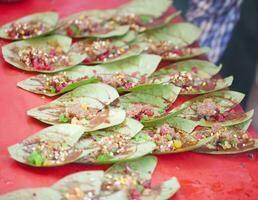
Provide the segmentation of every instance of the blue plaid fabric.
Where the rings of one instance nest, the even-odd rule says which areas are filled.
[[[189,4],[189,8],[186,15],[187,20],[200,27],[202,31],[200,42],[201,46],[212,48],[208,54],[210,61],[217,63],[224,51],[231,36],[234,27],[240,16],[240,7],[243,0],[190,0]]]

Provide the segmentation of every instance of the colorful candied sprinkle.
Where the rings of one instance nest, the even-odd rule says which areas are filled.
[[[208,144],[205,146],[209,149],[214,150],[220,150],[239,149],[244,148],[253,140],[248,136],[247,132],[238,128],[228,127],[223,127],[219,124],[215,124],[210,128],[203,128],[195,132],[196,137],[201,138],[209,137],[214,135],[215,136],[213,140]]]
[[[81,152],[63,141],[46,141],[38,139],[33,140],[35,141],[25,141],[23,144],[24,148],[22,149],[28,154],[27,158],[27,162],[30,164],[37,166],[46,166],[56,164],[60,164],[67,161],[68,159],[72,159],[73,157],[77,157]]]
[[[233,111],[235,110],[224,111],[223,107],[222,107],[211,98],[210,98],[203,99],[205,100],[195,102],[181,114],[180,115],[181,117],[186,118],[193,120],[199,120],[204,119],[208,121],[221,122],[228,120],[230,120],[242,118],[246,117],[246,115],[243,111],[237,112]],[[189,113],[194,113],[192,112],[196,113],[196,117],[191,116],[191,114],[189,117]]]
[[[35,36],[41,35],[42,33],[47,32],[50,28],[50,26],[45,23],[42,22],[37,20],[38,21],[31,21],[27,23],[12,23],[5,31],[8,36],[15,39],[24,39],[29,38]]]
[[[152,106],[147,104],[135,103],[126,110],[127,115],[130,117],[134,118],[139,121],[140,121],[145,118],[145,119],[151,117],[157,116],[160,115],[158,111]]]
[[[192,48],[184,47],[180,47],[176,46],[169,41],[164,41],[154,42],[152,39],[148,38],[147,38],[146,42],[150,43],[150,47],[147,50],[148,53],[151,53],[159,55],[164,58],[172,58],[176,59],[181,57],[188,56],[193,54]]]
[[[86,34],[104,34],[113,30],[112,24],[108,23],[105,23],[97,21],[87,16],[83,15],[82,15],[77,18],[69,22],[65,29],[67,35],[73,37],[77,37],[82,36]]]
[[[82,187],[80,187],[80,185],[73,187],[72,188],[69,184],[69,191],[66,191],[62,192],[62,196],[63,198],[61,199],[65,200],[80,199],[86,200],[97,199],[96,195],[94,190],[86,190]],[[77,185],[75,182],[73,185]]]
[[[198,139],[178,129],[172,127],[168,124],[163,124],[163,125],[152,130],[146,130],[143,132],[149,136],[148,140],[151,140],[156,143],[156,148],[155,152],[160,152],[158,153],[175,151],[179,149],[197,144],[198,143]]]
[[[73,80],[69,78],[66,74],[66,72],[62,72],[57,75],[51,76],[47,75],[43,75],[39,77],[35,78],[35,80],[40,82],[41,83],[41,87],[36,88],[41,91],[43,91],[43,93],[51,93],[53,94],[61,92],[67,86],[72,84],[83,80],[87,80],[89,78],[88,76],[84,76]]]
[[[69,65],[69,61],[70,61],[69,57],[63,51],[60,46],[54,47],[55,46],[50,46],[38,48],[36,48],[28,46],[22,49],[13,49],[13,51],[17,53],[19,61],[23,63],[26,67],[31,68],[38,70],[50,71],[59,66],[65,66]]]
[[[97,78],[102,82],[111,85],[113,87],[118,88],[122,88],[129,89],[134,87],[139,83],[136,83],[142,81],[138,78],[133,77],[128,75],[124,73],[116,73],[114,74],[101,74],[97,75]]]
[[[100,138],[102,139],[96,138],[95,141],[92,145],[94,148],[98,147],[98,150],[94,151],[95,152],[90,153],[90,155],[84,158],[90,161],[97,161],[101,162],[102,161],[106,161],[113,157],[117,155],[120,155],[127,154],[132,151],[133,145],[128,142],[130,138],[127,136],[125,136],[120,134],[111,135],[111,136]]]
[[[154,22],[153,21],[153,17],[151,16],[143,15],[139,15],[132,14],[128,15],[118,16],[113,16],[111,19],[112,22],[121,25],[129,25],[132,31],[133,30],[139,32],[145,31],[146,29],[145,25],[148,23]]]
[[[198,91],[203,90],[208,91],[213,89],[217,86],[216,85],[217,80],[213,79],[202,79],[197,75],[195,73],[189,72],[178,72],[170,75],[170,82],[176,85],[177,86],[181,87],[181,92],[194,91]]]
[[[83,54],[87,54],[88,57],[84,60],[84,63],[88,64],[92,62],[95,62],[106,61],[109,59],[114,59],[126,53],[132,48],[128,45],[118,46],[114,46],[116,45],[112,44],[111,39],[96,39],[98,40],[90,41],[85,41],[79,42],[75,45],[73,49],[79,53]]]
[[[114,192],[124,190],[128,190],[130,200],[138,200],[143,195],[148,195],[150,191],[151,185],[149,180],[142,180],[139,175],[135,172],[133,172],[131,168],[127,165],[125,169],[125,174],[106,174],[104,178],[104,181],[102,185],[102,190],[105,191],[110,191]]]

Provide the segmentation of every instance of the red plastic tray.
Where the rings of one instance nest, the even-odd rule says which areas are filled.
[[[84,170],[94,170],[105,169],[109,166],[92,166],[72,164],[56,168],[34,168],[23,165],[16,162],[10,158],[7,151],[7,147],[22,140],[47,126],[27,116],[26,111],[31,108],[48,102],[52,99],[47,98],[27,92],[16,87],[16,83],[32,75],[16,69],[5,62],[0,54],[0,110],[1,114],[0,125],[0,194],[22,188],[45,186],[49,186],[59,179],[69,174]],[[172,155],[168,155],[158,156],[158,164],[154,174],[153,185],[165,180],[172,176],[176,176],[179,180],[181,184],[181,190],[172,198],[175,200],[187,200],[206,199],[216,200],[221,199],[232,200],[239,199],[244,200],[249,199],[253,200],[258,199],[258,157],[257,151],[239,155],[215,156],[192,153],[191,152]],[[63,17],[82,10],[91,9],[104,9],[113,8],[127,2],[127,0],[86,0],[82,1],[66,0],[24,0],[18,3],[6,4],[0,4],[0,25],[20,17],[36,12],[49,11],[57,11]],[[250,132],[253,136],[257,137],[255,130],[251,128]],[[0,46],[6,44],[6,41],[0,39]],[[186,100],[180,98],[177,103]]]

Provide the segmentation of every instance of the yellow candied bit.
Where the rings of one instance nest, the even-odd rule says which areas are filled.
[[[174,146],[177,150],[178,149],[182,147],[182,142],[179,140],[174,140]]]
[[[71,121],[71,124],[75,124],[76,125],[80,124],[80,121],[75,117],[73,117]]]
[[[62,49],[59,45],[57,48],[56,46],[56,51],[57,53],[61,53],[62,51]]]
[[[83,103],[83,104],[80,105],[83,110],[84,108],[85,112],[88,108],[88,106],[87,105]]]
[[[43,166],[50,166],[54,163],[52,162],[51,161],[46,159],[43,164]]]
[[[76,197],[82,197],[80,198],[84,197],[84,193],[80,188],[76,187],[75,186],[74,190]]]

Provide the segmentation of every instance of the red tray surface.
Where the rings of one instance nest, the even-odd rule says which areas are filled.
[[[4,62],[1,54],[0,56],[0,85],[1,89],[0,100],[0,108],[2,117],[0,123],[0,194],[22,188],[45,186],[49,186],[59,179],[69,174],[84,170],[94,170],[105,169],[109,166],[92,166],[72,164],[56,168],[33,168],[17,163],[10,158],[7,151],[8,146],[18,142],[45,127],[45,125],[27,116],[25,111],[31,108],[49,102],[50,99],[24,91],[16,87],[16,83],[32,75],[32,73],[26,73],[15,68]],[[181,184],[181,190],[172,198],[180,200],[212,199],[210,200],[225,199],[229,200],[236,199],[258,199],[258,156],[257,151],[240,155],[218,156],[205,155],[188,152],[174,155],[166,155],[158,156],[158,164],[154,174],[153,185],[157,184],[167,179],[172,176],[176,176],[179,180]],[[49,11],[57,11],[62,17],[86,9],[104,9],[113,8],[127,2],[127,0],[86,0],[82,1],[66,0],[24,0],[19,3],[7,4],[0,4],[0,25],[20,17],[36,12]],[[250,133],[257,138],[257,133],[251,128]],[[8,42],[0,40],[0,47]],[[181,99],[175,103],[179,103],[186,99]]]

